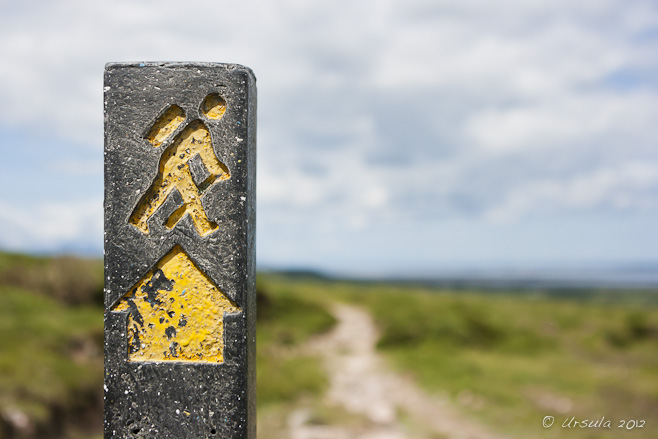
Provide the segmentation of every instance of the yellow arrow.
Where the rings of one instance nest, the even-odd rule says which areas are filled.
[[[225,313],[236,313],[240,311],[240,307],[224,294],[205,273],[200,270],[180,246],[176,246],[166,255],[113,307],[112,311],[129,312],[127,333],[129,362],[165,361],[222,363],[224,359],[224,351],[223,322]]]

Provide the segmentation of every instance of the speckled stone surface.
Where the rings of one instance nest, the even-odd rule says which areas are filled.
[[[105,71],[105,364],[105,438],[249,438],[256,439],[255,326],[256,317],[255,271],[256,86],[254,74],[247,68],[232,64],[200,63],[136,63],[132,64],[107,64]],[[178,345],[173,345],[167,361],[130,361],[131,349],[139,349],[137,334],[128,328],[129,316],[139,321],[141,316],[130,315],[131,311],[111,311],[122,299],[131,300],[130,292],[172,249],[181,249],[221,292],[239,307],[239,312],[223,315],[223,362],[178,361]],[[131,217],[157,182],[162,169],[163,154],[192,123],[209,130],[214,155],[228,170],[230,177],[211,181],[209,169],[197,154],[179,166],[189,166],[190,179],[199,190],[202,212],[214,228],[203,236],[189,213],[174,221],[176,209],[184,208],[185,187],[180,186],[152,197],[159,203],[148,218],[148,233],[131,222]],[[183,110],[185,118],[157,148],[148,138],[150,130],[173,104]],[[225,111],[220,118],[210,116],[201,104],[209,95],[218,95],[225,100]],[[160,289],[153,280],[149,285],[149,298]]]

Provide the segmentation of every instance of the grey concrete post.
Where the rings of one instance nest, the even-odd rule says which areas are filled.
[[[199,63],[139,63],[131,64],[107,64],[105,72],[105,346],[105,438],[190,438],[255,439],[256,411],[255,366],[255,187],[256,165],[256,90],[254,74],[247,68],[231,64]]]

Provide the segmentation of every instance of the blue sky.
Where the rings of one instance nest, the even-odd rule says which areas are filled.
[[[264,267],[309,267],[345,273],[385,274],[488,267],[569,267],[641,263],[658,264],[658,62],[658,4],[652,1],[621,0],[547,1],[296,1],[259,2],[83,1],[0,1],[0,147],[4,156],[0,170],[0,248],[8,251],[102,253],[102,74],[106,61],[202,61],[235,62],[252,67],[258,79],[258,263]]]

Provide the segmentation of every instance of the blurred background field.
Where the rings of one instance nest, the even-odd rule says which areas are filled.
[[[258,277],[258,385],[259,437],[291,438],[291,417],[303,407],[311,425],[357,430],[369,422],[360,415],[326,399],[331,376],[320,354],[308,346],[334,329],[333,304],[340,302],[369,312],[378,330],[377,352],[395,372],[407,378],[429,395],[443,401],[486,430],[506,438],[654,438],[658,428],[658,291],[630,290],[572,291],[568,298],[558,290],[496,290],[442,289],[422,285],[329,280],[316,277],[265,273]],[[102,261],[69,257],[46,258],[4,253],[0,255],[0,413],[0,438],[97,438],[102,436]],[[613,421],[613,429],[543,428],[541,422],[546,415],[555,416],[556,424],[575,416],[576,420],[605,418]],[[418,426],[402,406],[395,415],[402,420],[407,437],[420,438],[449,437]],[[645,420],[645,427],[631,431],[615,428],[620,420]]]

